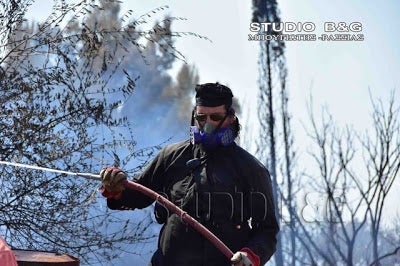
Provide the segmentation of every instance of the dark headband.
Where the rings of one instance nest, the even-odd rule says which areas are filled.
[[[214,107],[222,105],[227,105],[225,106],[231,107],[232,103],[232,99],[233,95],[231,89],[223,85],[218,83],[207,83],[198,85],[197,84],[195,88],[196,92],[196,106],[201,106]]]

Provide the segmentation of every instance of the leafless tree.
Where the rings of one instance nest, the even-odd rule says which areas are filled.
[[[396,105],[394,92],[387,104],[380,100],[376,101],[371,99],[373,106],[373,111],[372,115],[373,123],[373,132],[365,134],[365,136],[360,138],[363,148],[365,165],[367,172],[367,179],[362,183],[357,181],[357,186],[364,201],[367,206],[367,211],[371,225],[371,232],[373,247],[373,257],[375,265],[381,265],[380,260],[380,256],[378,248],[380,239],[379,237],[382,226],[383,212],[388,194],[393,187],[394,183],[398,178],[400,167],[400,135],[399,106]]]
[[[308,207],[317,215],[312,220],[315,226],[300,224],[304,232],[302,242],[307,249],[312,249],[313,261],[322,261],[330,265],[335,265],[339,262],[346,265],[353,265],[362,262],[366,264],[370,263],[369,258],[361,254],[356,254],[361,245],[365,245],[360,238],[369,226],[372,244],[373,263],[378,266],[381,260],[397,253],[399,245],[394,245],[393,250],[380,257],[378,251],[378,243],[383,241],[379,235],[386,197],[398,175],[400,165],[399,136],[399,123],[397,119],[399,110],[395,106],[393,94],[387,105],[380,101],[376,102],[372,101],[373,107],[372,115],[374,132],[361,136],[353,129],[347,126],[343,131],[336,125],[333,119],[327,112],[323,113],[320,124],[316,121],[313,110],[310,108],[311,125],[312,125],[309,135],[317,147],[311,151],[311,155],[315,162],[318,170],[315,174],[309,174],[311,187],[322,196],[316,200],[307,202]],[[319,232],[319,238],[312,234],[313,229]],[[318,246],[321,242],[325,242],[324,247]],[[361,248],[365,252],[365,246]],[[362,150],[363,156],[359,155]]]

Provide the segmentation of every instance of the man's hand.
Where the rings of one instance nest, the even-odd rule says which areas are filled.
[[[234,254],[231,259],[232,265],[233,266],[260,266],[260,260],[258,256],[248,248],[244,248]]]
[[[102,181],[103,188],[110,194],[115,195],[119,194],[124,190],[124,186],[120,182],[127,179],[126,173],[121,170],[121,169],[114,167],[106,167],[102,169],[100,173],[100,177]]]

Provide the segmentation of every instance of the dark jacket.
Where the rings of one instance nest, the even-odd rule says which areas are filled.
[[[220,147],[208,152],[204,151],[197,145],[192,145],[188,140],[166,146],[147,167],[142,174],[136,177],[135,181],[165,196],[203,224],[220,239],[234,252],[247,247],[260,257],[261,265],[268,261],[276,249],[276,235],[279,230],[275,216],[270,176],[265,167],[249,153],[234,143],[226,147]],[[197,232],[181,221],[180,217],[174,214],[169,214],[162,218],[164,225],[160,233],[158,244],[158,250],[153,258],[153,265],[189,265],[193,266],[202,265],[231,265],[228,259],[216,248]],[[135,191],[124,190],[121,200],[107,199],[108,207],[112,209],[144,208],[152,204],[152,200]],[[187,162],[195,158],[200,158],[196,167],[188,167]]]

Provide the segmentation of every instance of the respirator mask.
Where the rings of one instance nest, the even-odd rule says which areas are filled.
[[[234,130],[231,126],[224,128],[215,127],[210,123],[206,122],[201,130],[198,126],[190,126],[190,140],[192,144],[200,144],[206,149],[212,149],[220,145],[223,146],[227,146],[234,142],[235,134]]]

